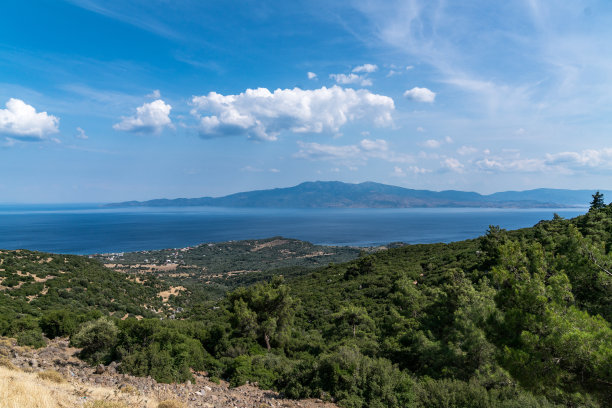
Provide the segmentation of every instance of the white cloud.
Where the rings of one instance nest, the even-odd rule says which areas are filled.
[[[412,70],[414,67],[415,66],[409,65],[404,68],[407,70]]]
[[[436,93],[426,88],[415,87],[411,89],[404,92],[404,97],[410,98],[418,102],[433,103],[435,99]]]
[[[136,109],[136,115],[128,117],[123,117],[121,122],[114,125],[113,128],[116,130],[141,133],[160,133],[164,127],[171,126],[171,120],[169,116],[172,107],[160,99],[158,99],[152,102],[144,104]]]
[[[159,90],[157,89],[155,90],[149,94],[146,95],[146,97],[150,98],[157,99],[161,98],[161,94]]]
[[[256,172],[254,173],[261,172],[267,172],[265,171],[272,173],[280,173],[280,170],[275,168],[271,168],[267,170],[266,170],[248,165],[244,167],[241,170],[249,172]]]
[[[457,148],[457,153],[461,155],[467,155],[475,153],[479,150],[475,148],[470,146],[461,146],[458,150]]]
[[[330,78],[335,80],[336,83],[344,85],[353,84],[357,84],[363,86],[372,86],[372,80],[368,79],[363,76],[352,73],[350,74],[330,74]]]
[[[423,168],[416,166],[409,166],[406,170],[414,174],[421,174],[430,173],[431,171],[431,170]]]
[[[388,145],[386,141],[382,139],[372,140],[367,139],[363,139],[360,143],[360,146],[362,150],[367,151],[387,151],[388,149]]]
[[[433,139],[429,139],[431,140],[427,140],[424,142],[420,143],[421,146],[429,148],[436,148],[440,147],[442,143],[440,141]]]
[[[394,102],[390,97],[372,93],[364,89],[359,90],[345,89],[338,86],[329,88],[323,87],[315,90],[289,89],[278,89],[271,93],[267,88],[249,89],[237,95],[223,95],[213,92],[203,96],[195,96],[191,99],[194,106],[191,113],[200,120],[199,132],[204,137],[213,137],[242,135],[261,140],[276,140],[281,131],[289,131],[295,133],[337,133],[344,124],[361,119],[370,121],[379,126],[391,125]]]
[[[391,77],[395,75],[401,74],[401,72],[391,69],[392,70],[389,70],[386,76],[387,78]]]
[[[317,74],[313,72],[308,72],[307,75],[308,79],[313,80],[313,79],[317,79]]]
[[[446,158],[442,163],[443,166],[454,172],[461,173],[464,169],[464,165],[456,159],[454,158]]]
[[[382,139],[373,140],[367,139],[363,139],[358,144],[337,146],[324,144],[314,143],[298,142],[300,149],[293,157],[314,160],[332,160],[336,162],[341,162],[346,165],[356,162],[364,162],[370,159],[379,159],[390,162],[400,163],[413,161],[412,157],[405,155],[395,153],[390,150],[387,142]]]
[[[475,165],[482,170],[502,172],[539,172],[547,170],[544,162],[540,159],[519,158],[487,157],[475,162]]]
[[[424,128],[419,126],[419,127],[416,128],[417,132],[425,132],[425,129]]]
[[[562,152],[554,154],[546,154],[545,163],[548,165],[559,165],[574,168],[584,167],[589,168],[595,168],[599,167],[604,168],[612,168],[612,148],[604,148],[596,150],[589,149],[578,152]]]
[[[246,166],[242,168],[243,171],[252,172],[263,172],[263,170],[259,168],[254,167],[249,165]]]
[[[378,70],[378,66],[374,64],[363,64],[365,65],[358,66],[353,69],[352,72],[357,73],[361,73],[363,72],[368,73],[372,73]]]
[[[89,137],[86,133],[81,127],[78,127],[76,128],[77,132],[76,138],[84,140],[88,139]]]
[[[444,139],[446,143],[450,144],[454,142],[452,138],[450,136],[446,136],[445,139]]]
[[[18,143],[18,141],[17,140],[10,137],[6,137],[5,140],[5,142],[1,145],[4,147],[11,147]]]
[[[58,133],[59,119],[52,115],[47,114],[47,112],[36,112],[35,108],[19,99],[11,98],[6,104],[6,109],[0,109],[0,133],[10,135],[16,139],[29,140],[44,140],[48,134]]]
[[[407,168],[403,169],[401,167],[395,166],[394,169],[394,175],[404,177],[402,176],[406,176],[406,173],[410,173],[416,175],[424,174],[432,172],[431,171],[431,170],[416,166],[408,166]]]
[[[362,152],[358,145],[351,145],[337,146],[322,144],[311,142],[309,143],[298,141],[300,149],[294,156],[300,158],[315,160],[336,159],[342,159],[357,158]]]

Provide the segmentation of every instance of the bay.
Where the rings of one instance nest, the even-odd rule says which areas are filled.
[[[134,251],[192,246],[200,243],[265,238],[280,236],[308,241],[316,244],[358,246],[384,245],[391,242],[420,243],[449,242],[477,237],[485,233],[489,225],[497,225],[506,229],[529,227],[544,219],[552,219],[554,212],[567,219],[586,212],[586,208],[540,209],[425,208],[392,209],[277,209],[245,208],[182,207],[147,208],[143,207],[108,209],[93,205],[48,206],[40,205],[2,205],[0,209],[0,249],[27,249],[58,253],[85,254]]]

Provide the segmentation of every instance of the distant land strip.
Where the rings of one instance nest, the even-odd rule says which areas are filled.
[[[564,208],[587,206],[596,190],[537,189],[522,191],[507,191],[484,195],[478,193],[453,190],[437,191],[412,189],[372,182],[365,182],[356,184],[333,181],[317,181],[302,183],[292,187],[242,192],[220,197],[181,198],[171,199],[157,199],[146,201],[133,201],[105,204],[104,207],[178,207],[199,206],[255,208],[456,208],[463,207],[486,208]],[[599,190],[606,196],[612,196],[612,190]]]

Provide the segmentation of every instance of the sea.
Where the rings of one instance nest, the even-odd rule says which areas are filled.
[[[491,224],[506,229],[515,229],[532,226],[542,220],[551,219],[555,213],[565,218],[571,218],[586,212],[588,208],[524,209],[437,208],[369,209],[285,209],[253,208],[177,207],[154,208],[150,207],[106,208],[99,205],[0,205],[0,249],[26,249],[57,253],[80,254],[111,253],[186,247],[204,243],[267,238],[277,236],[300,239],[317,244],[360,247],[385,245],[393,242],[420,243],[449,242],[473,238],[483,235]]]

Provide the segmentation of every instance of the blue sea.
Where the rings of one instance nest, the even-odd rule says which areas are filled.
[[[485,233],[489,225],[497,225],[506,229],[529,227],[544,219],[551,219],[555,212],[566,219],[585,213],[587,209],[487,209],[461,208],[409,209],[250,209],[198,207],[136,208],[109,209],[94,205],[37,205],[21,206],[1,205],[0,210],[0,249],[27,249],[58,253],[85,254],[117,252],[186,247],[201,243],[283,236],[327,245],[372,246],[395,242],[418,243],[448,242],[477,237]]]

